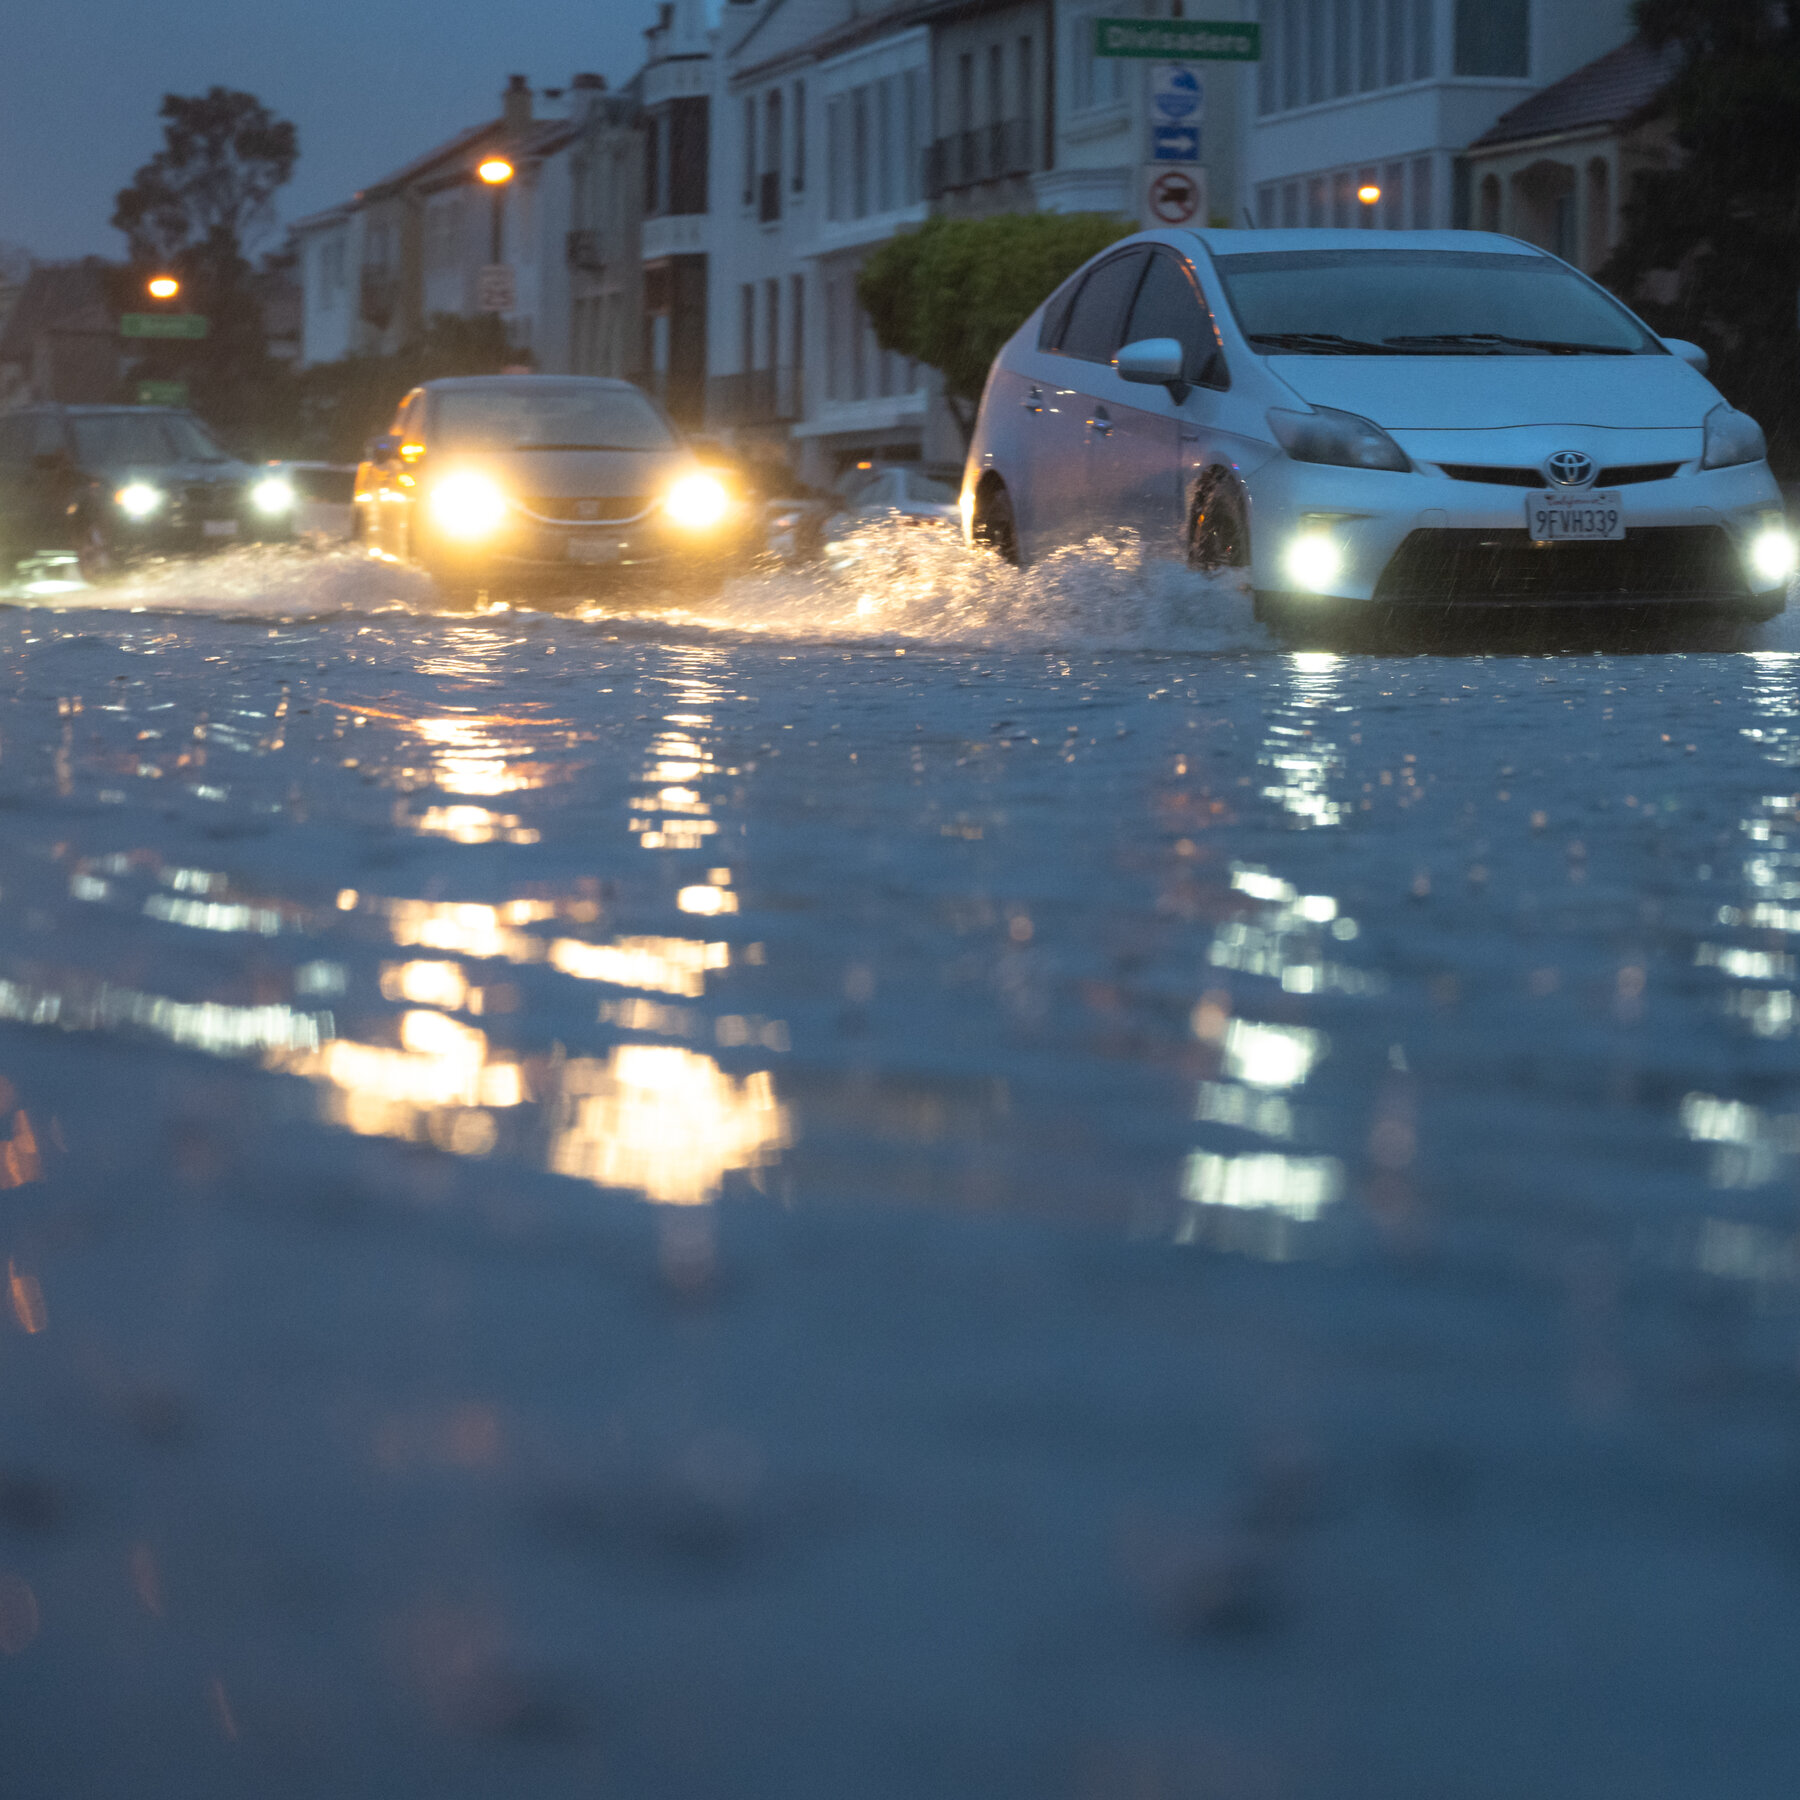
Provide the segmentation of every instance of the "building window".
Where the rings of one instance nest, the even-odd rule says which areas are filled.
[[[746,96],[743,105],[743,179],[741,202],[746,207],[753,205],[756,195],[757,155],[756,102],[754,96]]]
[[[793,89],[793,153],[791,183],[792,191],[797,194],[804,191],[806,174],[806,93],[804,81],[795,81]]]
[[[753,372],[755,364],[755,286],[752,282],[740,285],[739,327],[740,339],[740,370],[746,374]]]
[[[1095,55],[1095,18],[1102,16],[1119,16],[1134,9],[1126,6],[1111,14],[1081,14],[1071,18],[1069,40],[1071,63],[1071,81],[1072,111],[1079,112],[1102,109],[1119,104],[1123,94],[1123,59],[1102,58]]]
[[[1530,71],[1530,0],[1456,0],[1454,62],[1457,76],[1496,78],[1526,78]]]
[[[789,317],[788,324],[790,343],[789,366],[797,370],[805,365],[805,278],[798,273],[789,277]]]
[[[704,214],[708,210],[709,102],[705,97],[686,97],[673,100],[668,113],[668,191],[666,211],[676,215]]]
[[[848,188],[846,164],[847,139],[845,98],[841,95],[828,98],[825,109],[826,143],[827,215],[833,221],[845,218]]]
[[[772,371],[779,368],[781,360],[781,302],[779,278],[769,278],[764,285],[764,312],[765,366]]]
[[[1430,157],[1413,158],[1410,165],[1410,178],[1411,224],[1413,229],[1432,229],[1434,224],[1433,175],[1433,163]]]

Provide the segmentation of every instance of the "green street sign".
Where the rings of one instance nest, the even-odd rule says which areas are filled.
[[[1093,21],[1095,34],[1094,53],[1100,57],[1194,61],[1199,60],[1260,61],[1260,24],[1193,20],[1153,20],[1101,17]]]
[[[137,389],[137,403],[143,405],[177,407],[184,407],[188,404],[189,392],[186,382],[167,380],[144,380],[139,383]]]
[[[124,314],[120,320],[121,336],[132,338],[203,339],[208,335],[209,321],[205,316],[190,314]]]

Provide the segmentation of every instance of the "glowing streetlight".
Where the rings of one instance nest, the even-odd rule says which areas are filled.
[[[179,294],[181,285],[178,279],[171,275],[161,274],[150,277],[146,284],[146,291],[153,298],[160,301],[172,300]]]
[[[1357,189],[1357,198],[1363,205],[1372,207],[1379,203],[1382,197],[1382,190],[1379,185],[1372,183],[1366,183]]]
[[[492,194],[490,260],[491,265],[499,265],[503,259],[504,231],[504,207],[506,188],[514,177],[515,169],[510,160],[500,154],[490,154],[477,165],[475,172],[479,180],[488,186]]]

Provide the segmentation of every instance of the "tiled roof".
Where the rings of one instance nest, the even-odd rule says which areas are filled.
[[[1470,148],[1488,148],[1556,134],[1624,123],[1652,103],[1679,69],[1680,50],[1673,46],[1655,51],[1641,38],[1633,38],[1618,48],[1590,62],[1506,112]]]

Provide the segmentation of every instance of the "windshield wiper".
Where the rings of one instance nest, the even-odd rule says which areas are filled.
[[[1385,345],[1325,332],[1285,332],[1281,333],[1247,333],[1250,343],[1319,354],[1366,354],[1387,355],[1395,353]]]
[[[1495,333],[1476,332],[1397,336],[1384,339],[1386,344],[1413,350],[1454,349],[1473,347],[1492,347],[1492,353],[1501,354],[1510,349],[1537,350],[1555,354],[1635,355],[1632,348],[1564,340],[1531,339]]]
[[[534,443],[517,443],[510,448],[515,451],[637,451],[643,447],[608,443]]]

